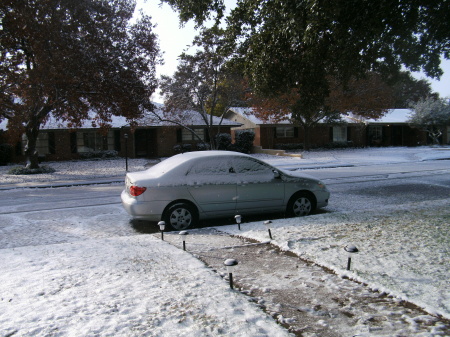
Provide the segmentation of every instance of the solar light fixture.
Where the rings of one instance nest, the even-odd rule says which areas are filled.
[[[161,235],[161,240],[164,240],[164,233],[165,227],[165,223],[164,221],[160,221],[159,220],[158,225],[160,229]]]
[[[179,232],[180,237],[181,236],[183,243],[183,249],[185,252],[186,248],[186,237],[188,234],[188,232],[186,231],[183,231]]]
[[[241,230],[241,227],[240,226],[242,218],[241,215],[237,215],[236,214],[235,219],[238,225],[238,229]]]
[[[355,245],[346,245],[344,248],[344,249],[348,254],[347,270],[350,270],[351,264],[351,254],[357,253],[359,251]]]
[[[273,239],[271,231],[272,221],[268,220],[263,222],[265,223],[264,224],[268,230],[269,236],[272,241]]]
[[[229,280],[230,288],[233,289],[233,272],[235,268],[238,265],[238,261],[235,259],[228,259],[224,261],[224,265],[226,266],[228,274],[229,274]]]

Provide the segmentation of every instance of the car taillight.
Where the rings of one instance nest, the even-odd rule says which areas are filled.
[[[130,195],[135,197],[140,195],[144,193],[145,192],[147,188],[145,187],[134,186],[130,186]]]

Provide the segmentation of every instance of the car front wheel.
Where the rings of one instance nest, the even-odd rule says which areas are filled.
[[[287,212],[288,216],[298,217],[301,216],[305,216],[311,213],[315,208],[315,199],[310,193],[306,192],[299,192],[294,195],[290,200],[287,207]]]
[[[163,220],[168,224],[175,230],[184,230],[189,228],[193,226],[197,222],[198,218],[196,210],[193,206],[186,203],[178,203],[169,207],[163,216]]]

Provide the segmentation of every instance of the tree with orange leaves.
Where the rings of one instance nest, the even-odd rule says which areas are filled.
[[[95,114],[96,125],[107,127],[113,116],[126,116],[130,121],[141,116],[145,109],[152,110],[150,96],[156,89],[155,66],[159,59],[159,49],[150,16],[142,15],[136,20],[134,13],[136,3],[131,0],[84,0],[80,1],[58,0],[37,1],[25,0],[3,0],[0,5],[0,102],[0,120],[8,119],[8,131],[16,131],[27,136],[27,146],[25,152],[28,158],[28,168],[39,168],[36,144],[40,128],[50,116],[79,125],[91,112]]]
[[[379,118],[393,105],[393,91],[392,87],[385,83],[379,74],[375,73],[370,73],[363,79],[351,78],[345,86],[334,79],[330,79],[331,86],[329,94],[323,106],[317,110],[307,109],[299,93],[293,88],[290,93],[281,94],[277,96],[269,97],[263,97],[253,94],[250,100],[256,116],[263,121],[270,123],[275,123],[285,120],[290,120],[293,124],[301,127],[304,132],[304,148],[309,151],[310,145],[310,136],[313,129],[318,124],[322,122],[335,122],[340,120],[343,115],[351,116],[357,123],[368,118]]]

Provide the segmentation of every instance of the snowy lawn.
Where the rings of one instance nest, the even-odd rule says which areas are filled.
[[[73,243],[1,250],[0,267],[2,271],[0,278],[0,336],[190,336],[288,336],[287,332],[238,292],[231,290],[226,282],[191,255],[152,236],[137,236],[86,241]]]
[[[450,199],[437,202],[411,204],[411,208],[371,212],[334,213],[315,215],[302,218],[273,220],[272,237],[272,244],[279,246],[283,250],[290,251],[307,260],[328,268],[340,275],[365,283],[371,288],[413,303],[433,314],[438,314],[450,319],[450,283],[449,279],[450,243]],[[235,235],[265,241],[269,239],[268,231],[261,222],[241,224],[240,232],[235,225],[218,227],[216,229]],[[354,244],[360,252],[351,255],[352,261],[350,272],[346,270],[349,253],[345,253],[344,246]]]
[[[125,161],[122,157],[117,159],[95,160],[72,161],[56,162],[45,162],[40,165],[47,165],[55,169],[56,172],[49,174],[27,175],[11,175],[7,172],[13,167],[21,166],[19,165],[0,166],[0,185],[5,184],[38,183],[54,181],[86,180],[103,178],[108,177],[115,177],[121,180],[125,175]],[[145,165],[149,163],[149,159],[128,159],[128,167],[129,171],[140,171],[145,169]]]

